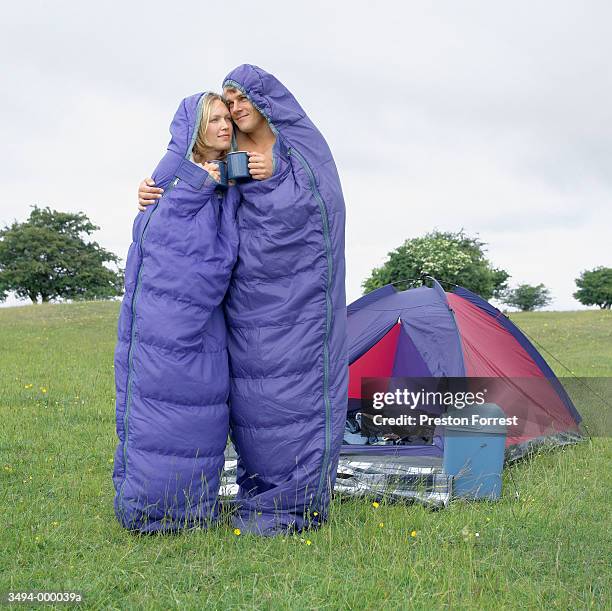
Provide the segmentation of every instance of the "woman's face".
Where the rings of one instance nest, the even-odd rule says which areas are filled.
[[[225,104],[219,100],[215,100],[212,105],[208,124],[205,137],[207,143],[213,150],[226,151],[231,148],[231,139],[233,127],[230,114]]]

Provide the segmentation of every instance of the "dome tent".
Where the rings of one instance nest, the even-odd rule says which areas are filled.
[[[576,442],[583,438],[580,428],[581,417],[560,382],[532,343],[502,312],[471,291],[457,286],[446,293],[435,279],[431,279],[432,287],[422,286],[400,292],[388,285],[367,294],[348,306],[349,379],[345,441],[341,449],[334,492],[350,496],[368,495],[418,502],[430,507],[444,507],[451,498],[452,478],[443,472],[444,437],[440,428],[427,443],[388,443],[383,440],[373,444],[367,436],[354,433],[355,415],[362,410],[362,379],[434,378],[499,379],[502,391],[508,385],[510,391],[501,405],[508,417],[517,414],[527,423],[518,430],[509,429],[506,441],[506,461],[520,459],[532,449],[544,444],[563,445]],[[229,455],[221,495],[228,497],[235,496],[235,456]]]
[[[348,306],[349,364],[348,414],[360,411],[362,378],[430,377],[435,378],[495,378],[511,387],[512,395],[521,397],[520,409],[513,400],[501,406],[507,416],[519,415],[524,424],[517,432],[509,428],[506,446],[506,459],[518,459],[531,448],[542,443],[566,444],[574,442],[581,438],[579,425],[581,417],[556,376],[530,341],[502,312],[474,293],[457,285],[447,293],[435,279],[431,279],[433,285],[398,291],[391,285],[387,285],[362,297]],[[444,449],[443,436],[438,431],[429,444],[391,445],[345,444],[341,450],[344,455],[392,454],[396,455],[442,457]]]

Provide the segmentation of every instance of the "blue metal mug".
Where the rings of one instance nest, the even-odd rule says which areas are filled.
[[[251,177],[248,166],[249,157],[246,151],[237,151],[235,152],[231,152],[227,154],[227,177],[232,180],[242,181],[250,179]]]
[[[220,187],[227,188],[228,184],[228,176],[227,163],[222,160],[211,160],[206,163],[214,163],[218,165],[219,172],[220,178],[218,182]]]

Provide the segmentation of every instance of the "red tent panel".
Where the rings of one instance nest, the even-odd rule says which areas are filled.
[[[507,445],[518,443],[536,437],[562,431],[576,431],[576,424],[564,403],[537,365],[524,349],[508,331],[489,314],[458,295],[447,293],[449,304],[453,310],[460,333],[467,377],[494,378],[505,378],[502,383],[495,385],[494,396],[487,399],[499,404],[508,416],[517,416],[521,424],[520,428],[509,429]]]
[[[398,323],[388,331],[378,343],[373,346],[349,367],[349,399],[361,399],[361,381],[362,377],[392,377],[392,374],[396,351],[401,325]]]

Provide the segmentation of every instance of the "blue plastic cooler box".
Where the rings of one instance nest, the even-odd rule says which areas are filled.
[[[444,426],[444,443],[443,472],[453,476],[453,496],[470,499],[497,499],[501,496],[502,482],[502,474],[506,436],[506,426],[497,422],[478,424],[472,424],[472,415],[487,418],[505,418],[505,413],[498,405],[490,403],[462,409],[451,409],[444,415],[459,418],[468,418],[469,424],[453,424]]]

